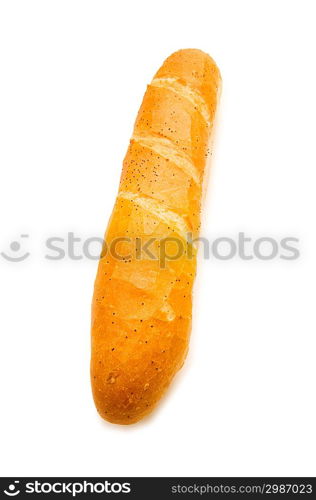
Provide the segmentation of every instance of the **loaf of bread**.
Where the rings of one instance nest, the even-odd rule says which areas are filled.
[[[152,411],[183,364],[188,350],[192,313],[192,289],[196,268],[196,251],[192,241],[199,234],[202,186],[221,82],[220,73],[212,58],[200,50],[186,49],[174,53],[165,61],[148,86],[135,123],[133,134],[123,165],[119,191],[106,233],[104,246],[99,264],[95,285],[92,309],[92,336],[91,381],[95,404],[100,416],[114,424],[133,424]]]

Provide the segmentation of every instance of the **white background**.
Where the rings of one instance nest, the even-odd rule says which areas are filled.
[[[0,1],[0,163],[1,167],[0,202],[1,225],[0,250],[9,254],[11,241],[19,240],[32,256],[20,263],[11,263],[0,256],[1,408],[1,475],[184,475],[236,476],[249,475],[315,475],[315,191],[316,41],[314,1],[202,1],[95,1]],[[90,305],[97,262],[89,259],[54,261],[45,260],[44,240],[51,235],[64,236],[70,230],[82,237],[102,236],[115,198],[123,158],[146,85],[166,57],[178,48],[197,47],[213,55],[222,72],[223,90],[209,189],[204,212],[203,234],[235,237],[240,230],[251,236],[298,237],[301,256],[295,261],[201,260],[195,291],[194,314],[191,348],[187,362],[167,396],[153,416],[134,426],[122,427],[103,422],[96,413],[90,392],[89,371],[89,349]],[[27,232],[29,239],[19,237]]]

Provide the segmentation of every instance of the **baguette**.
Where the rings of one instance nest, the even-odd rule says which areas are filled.
[[[219,70],[210,56],[197,49],[179,50],[167,58],[148,86],[135,123],[133,134],[123,165],[119,191],[106,233],[95,284],[92,308],[92,334],[91,379],[94,402],[101,417],[115,424],[133,424],[152,411],[183,364],[188,350],[192,312],[192,289],[196,268],[196,251],[191,240],[199,235],[202,185],[221,81]]]

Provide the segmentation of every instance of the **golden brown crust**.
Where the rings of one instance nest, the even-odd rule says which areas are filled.
[[[200,220],[201,188],[220,83],[220,75],[215,63],[207,54],[195,49],[179,50],[166,60],[148,87],[136,120],[133,137],[124,160],[119,192],[105,237],[105,244],[96,279],[92,311],[92,340],[91,377],[94,400],[99,413],[105,419],[113,423],[128,424],[136,422],[151,412],[182,365],[187,354],[191,325],[192,291],[196,265],[195,252],[187,240],[187,232],[198,235]],[[150,257],[144,252],[140,253],[135,240],[150,248]],[[165,258],[166,251],[170,259]]]

